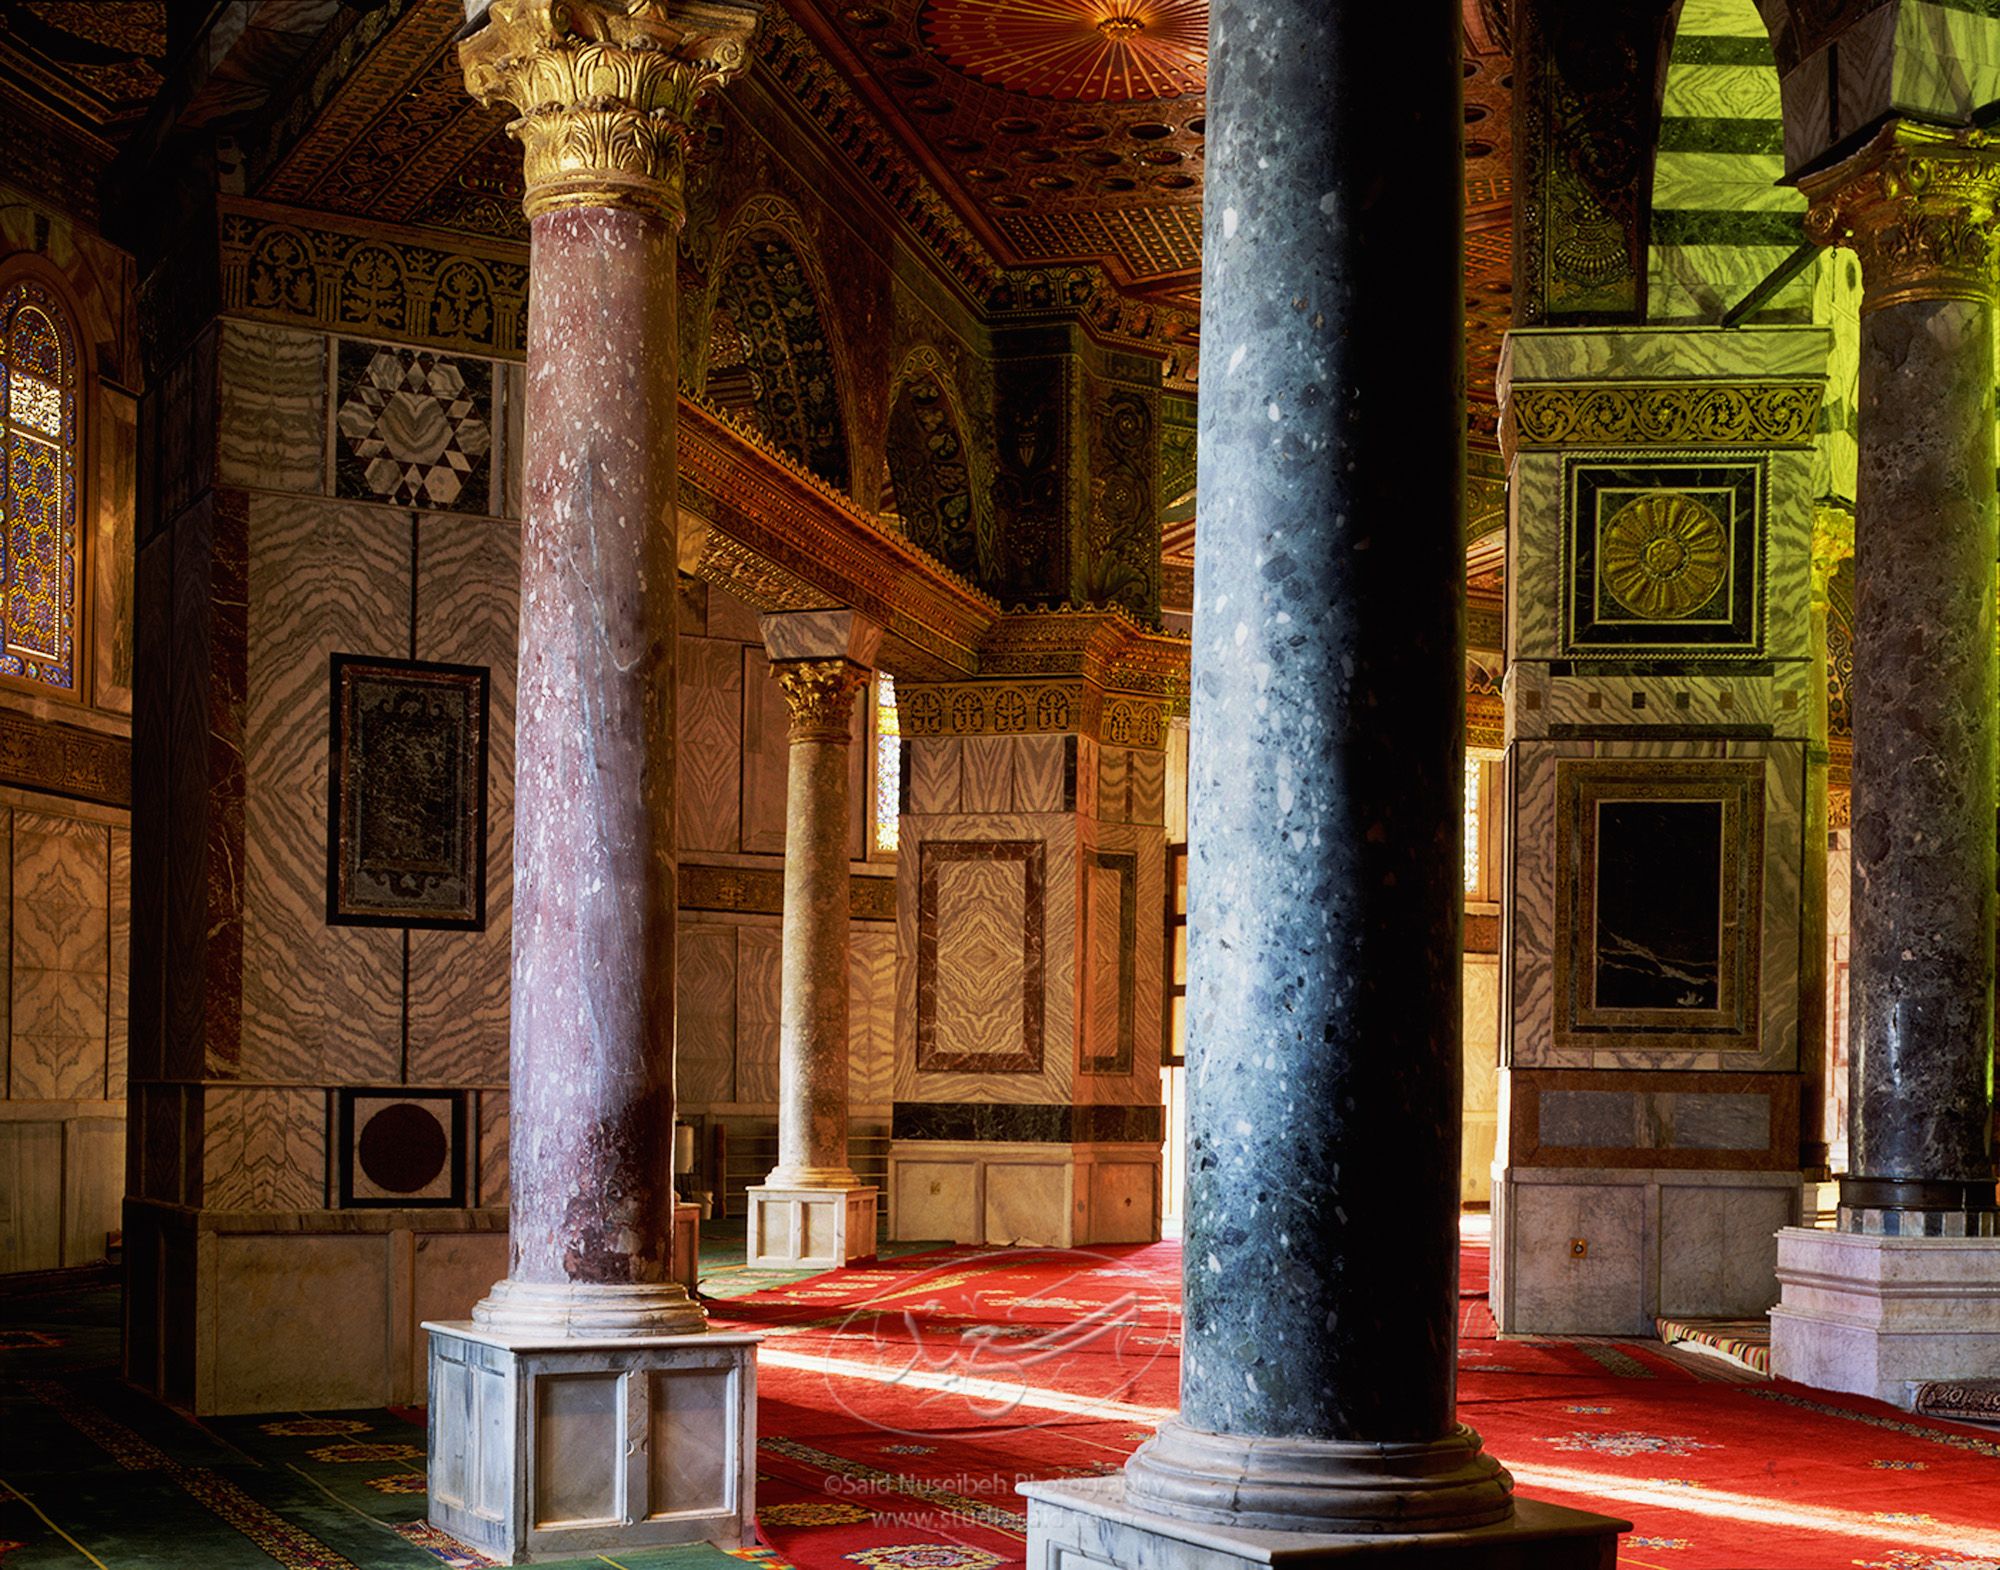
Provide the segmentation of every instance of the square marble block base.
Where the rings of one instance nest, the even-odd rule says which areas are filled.
[[[540,1339],[457,1323],[430,1323],[429,1488],[431,1524],[504,1564],[518,1564],[705,1541],[734,1549],[754,1542],[755,1336],[716,1333],[629,1339]]]
[[[1126,1502],[1124,1478],[1114,1476],[1072,1481],[1027,1483],[1019,1490],[1030,1500],[1027,1570],[1243,1570],[1252,1566],[1314,1567],[1324,1565],[1356,1570],[1379,1565],[1394,1570],[1612,1570],[1616,1563],[1618,1533],[1630,1530],[1630,1523],[1518,1497],[1513,1521],[1483,1528],[1419,1536],[1293,1533],[1188,1523],[1135,1508]]]
[[[1821,1389],[1861,1394],[1909,1409],[1912,1382],[2000,1376],[2000,1238],[1903,1237],[1790,1228],[1778,1232],[1779,1304],[1770,1311],[1773,1375]]]
[[[749,1268],[839,1269],[851,1261],[873,1259],[877,1252],[878,1189],[872,1186],[847,1189],[792,1189],[758,1185],[746,1189],[749,1202],[747,1248]]]

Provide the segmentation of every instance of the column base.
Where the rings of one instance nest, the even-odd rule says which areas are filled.
[[[1019,1489],[1029,1500],[1028,1570],[1242,1570],[1246,1567],[1280,1565],[1296,1570],[1327,1564],[1351,1570],[1378,1564],[1396,1570],[1612,1570],[1616,1563],[1618,1533],[1630,1530],[1630,1523],[1531,1500],[1516,1500],[1511,1518],[1482,1527],[1429,1533],[1339,1534],[1196,1524],[1157,1514],[1132,1499],[1124,1477],[1025,1483]]]
[[[1177,1419],[1169,1419],[1128,1461],[1125,1474],[1126,1498],[1135,1509],[1179,1519],[1253,1530],[1345,1534],[1469,1529],[1505,1521],[1511,1513],[1512,1478],[1481,1447],[1479,1436],[1464,1425],[1435,1443],[1383,1443],[1257,1438],[1206,1432]]]
[[[724,1334],[593,1339],[508,1335],[463,1322],[425,1324],[430,1334],[428,1518],[431,1524],[504,1564],[519,1564],[707,1541],[726,1548],[748,1547],[754,1541],[756,1335]]]
[[[1818,1388],[1865,1395],[1909,1410],[1917,1383],[2000,1376],[2000,1237],[1897,1236],[1787,1228],[1778,1233],[1779,1304],[1770,1311],[1773,1376]]]
[[[507,1278],[497,1283],[472,1310],[472,1319],[486,1333],[560,1339],[570,1337],[593,1339],[701,1334],[706,1328],[706,1315],[680,1279],[656,1283],[607,1285],[523,1282]]]
[[[750,1268],[831,1270],[853,1261],[876,1258],[879,1190],[873,1186],[823,1187],[792,1187],[770,1183],[748,1187],[747,1257]]]

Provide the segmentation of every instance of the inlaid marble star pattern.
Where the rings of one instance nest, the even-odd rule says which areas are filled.
[[[335,488],[337,496],[443,511],[486,512],[490,507],[492,370],[488,362],[342,339],[339,348],[336,412]]]

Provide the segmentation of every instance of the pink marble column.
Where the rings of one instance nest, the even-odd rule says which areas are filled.
[[[532,233],[521,571],[511,1052],[511,1240],[509,1273],[473,1313],[490,1331],[645,1336],[702,1329],[705,1317],[672,1272],[676,877],[674,719],[677,596],[675,418],[678,385],[675,262],[689,124],[702,95],[742,68],[757,6],[737,0],[693,6],[601,0],[494,0],[460,48],[472,94],[516,110]]]

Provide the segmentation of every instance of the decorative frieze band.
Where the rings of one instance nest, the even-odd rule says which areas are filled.
[[[1758,384],[1582,384],[1513,387],[1504,411],[1504,438],[1511,449],[1560,446],[1804,448],[1812,445],[1819,426],[1823,384],[1817,381]]]
[[[131,744],[127,739],[0,710],[0,784],[58,794],[120,808],[131,806]]]
[[[1120,746],[1154,749],[1164,745],[1167,706],[1162,700],[1125,694],[1106,694],[1084,680],[1037,682],[986,682],[915,686],[899,692],[900,721],[905,737],[1017,735],[1043,733],[1077,733]]]
[[[679,868],[679,906],[682,910],[777,916],[783,911],[783,872],[777,869],[743,868],[683,863]],[[890,921],[896,918],[895,878],[883,876],[854,876],[849,879],[850,919],[868,921]]]

